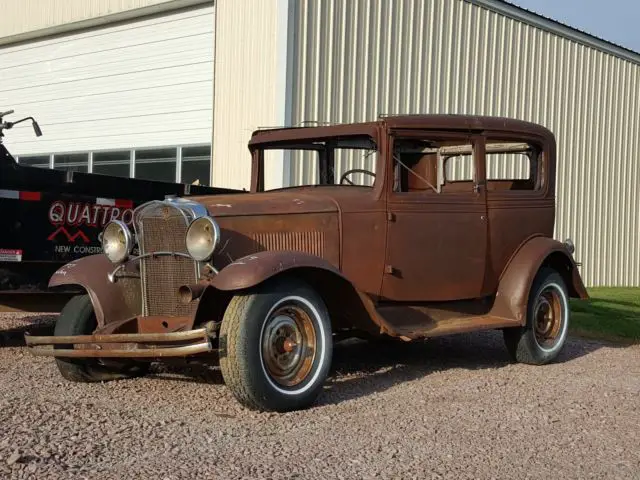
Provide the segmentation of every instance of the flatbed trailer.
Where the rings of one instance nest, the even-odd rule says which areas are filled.
[[[134,210],[138,205],[153,199],[163,199],[168,196],[185,197],[192,195],[227,193],[242,193],[242,191],[198,185],[164,182],[80,172],[56,170],[20,165],[2,143],[2,130],[14,125],[8,122],[3,122],[0,116],[0,304],[8,299],[21,304],[20,297],[33,299],[33,293],[47,293],[47,283],[53,272],[62,265],[79,258],[102,252],[100,233],[107,222],[118,219],[130,225]],[[35,134],[42,133],[34,120]]]

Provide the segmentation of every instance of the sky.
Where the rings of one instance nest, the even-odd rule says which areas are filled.
[[[511,3],[551,18],[568,25],[640,53],[640,29],[638,25],[640,18],[640,0],[506,0]]]

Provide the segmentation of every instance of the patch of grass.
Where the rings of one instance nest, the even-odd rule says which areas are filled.
[[[634,343],[640,342],[640,288],[593,288],[589,290],[590,300],[586,301],[571,299],[572,318],[571,325],[571,331],[576,334],[593,338]]]

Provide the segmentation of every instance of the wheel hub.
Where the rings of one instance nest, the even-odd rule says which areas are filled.
[[[305,379],[311,370],[315,356],[315,330],[308,314],[300,307],[290,305],[279,308],[266,321],[261,347],[263,360],[265,368],[270,377],[281,385],[289,387],[297,385]]]
[[[539,345],[546,348],[553,346],[557,340],[559,334],[564,321],[561,304],[558,293],[548,287],[539,294],[535,307],[534,314],[535,324],[534,326],[536,339]]]

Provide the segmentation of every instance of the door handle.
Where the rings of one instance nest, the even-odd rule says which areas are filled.
[[[473,189],[474,193],[480,193],[485,185],[485,182],[479,182],[475,184],[474,185]]]

